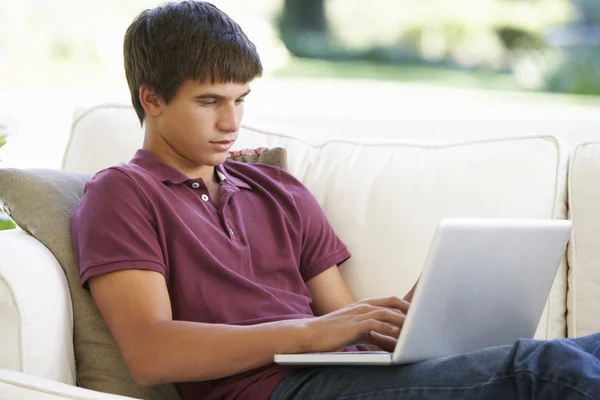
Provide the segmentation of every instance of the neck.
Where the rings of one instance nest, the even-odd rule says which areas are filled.
[[[172,165],[181,171],[191,179],[196,179],[200,178],[203,179],[204,183],[208,186],[219,184],[219,180],[217,176],[215,167],[211,166],[206,166],[198,167],[193,170],[189,170],[187,171],[175,165]]]
[[[195,179],[202,178],[204,182],[207,186],[212,185],[219,184],[219,180],[216,174],[216,167],[208,165],[199,165],[192,162],[172,147],[159,136],[148,131],[148,127],[146,127],[146,133],[142,148],[147,151],[153,154],[167,164],[177,169],[187,176],[191,179]]]

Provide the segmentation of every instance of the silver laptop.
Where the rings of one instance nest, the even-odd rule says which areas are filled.
[[[410,363],[435,358],[460,354],[492,346],[510,344],[520,338],[530,338],[534,335],[570,235],[571,222],[566,220],[514,219],[443,219],[437,228],[408,313],[394,352],[339,352],[296,354],[277,354],[274,359],[275,363],[289,365],[385,365]]]

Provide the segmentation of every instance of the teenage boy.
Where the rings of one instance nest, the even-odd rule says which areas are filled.
[[[392,297],[354,301],[337,268],[351,255],[333,231],[312,194],[293,176],[273,166],[226,161],[228,151],[237,138],[250,82],[263,72],[256,48],[233,20],[208,2],[183,1],[143,11],[128,28],[124,42],[125,71],[134,107],[145,130],[144,144],[129,163],[102,170],[86,185],[83,200],[73,216],[73,237],[83,285],[89,288],[135,380],[144,386],[176,381],[184,399],[192,399],[513,399],[600,399],[600,335],[552,341],[520,340],[512,346],[501,346],[463,355],[402,366],[291,368],[272,364],[274,353],[286,353],[369,350],[369,346],[391,351],[394,347],[411,300]]]

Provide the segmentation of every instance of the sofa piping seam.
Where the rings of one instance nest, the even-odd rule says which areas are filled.
[[[577,335],[577,321],[576,317],[577,305],[574,294],[576,293],[577,285],[577,278],[576,280],[578,270],[576,238],[576,233],[574,228],[571,233],[572,242],[571,246],[573,254],[573,266],[571,266],[573,279],[572,280],[572,294],[568,284],[569,281],[567,276],[567,305],[569,296],[573,296],[572,307],[573,312],[570,313],[567,307],[567,325],[572,321],[573,332],[576,337]],[[578,154],[581,149],[591,143],[590,142],[581,144],[575,148],[569,165],[568,188],[569,201],[572,207],[571,220],[575,228],[575,198],[572,193],[573,168]]]

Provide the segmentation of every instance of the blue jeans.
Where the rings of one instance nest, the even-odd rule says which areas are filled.
[[[315,367],[299,369],[282,380],[271,395],[270,400],[308,399],[312,400],[329,399],[365,400],[369,399],[432,400],[450,399],[463,400],[479,399],[483,400],[536,399],[551,400],[600,399],[600,333],[579,338],[545,341],[526,339],[519,340],[513,345],[493,347],[463,355],[436,359],[412,364],[386,367],[343,366]]]

